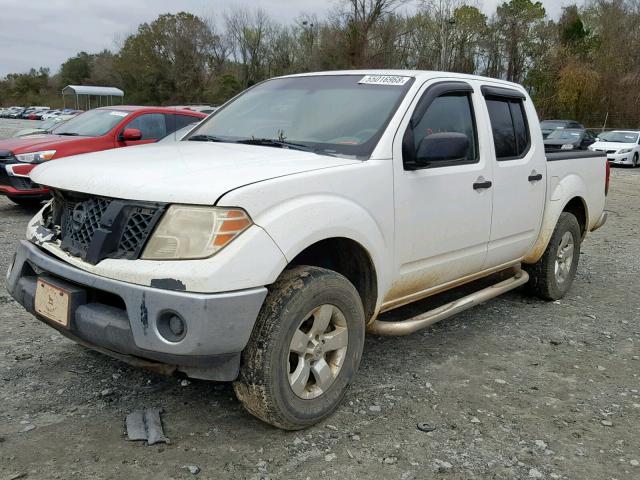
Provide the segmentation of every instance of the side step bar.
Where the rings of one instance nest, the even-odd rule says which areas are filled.
[[[440,321],[470,308],[525,284],[529,280],[529,276],[526,271],[518,269],[513,277],[454,301],[409,319],[401,321],[393,322],[376,320],[370,324],[367,329],[368,333],[379,335],[392,336],[398,336],[409,335],[417,331],[432,325]]]

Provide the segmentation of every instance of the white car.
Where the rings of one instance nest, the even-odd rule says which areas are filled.
[[[52,110],[47,112],[42,115],[41,120],[46,120],[52,118],[58,117],[63,115],[63,112],[60,110]]]
[[[546,154],[535,108],[524,87],[500,80],[451,73],[396,70],[328,72],[286,76],[259,83],[228,102],[180,141],[87,154],[42,163],[30,173],[34,181],[51,189],[54,198],[31,220],[7,275],[7,290],[28,311],[69,338],[122,360],[209,380],[233,381],[236,395],[250,413],[282,429],[301,429],[324,419],[338,407],[361,362],[366,335],[406,335],[522,285],[546,300],[558,300],[568,292],[576,273],[583,239],[604,223],[609,166],[603,153],[570,151]],[[458,299],[410,319],[392,322],[379,317],[380,313],[481,279],[486,282],[471,293],[458,291]]]
[[[626,130],[617,130],[600,134],[597,141],[588,148],[593,151],[605,152],[609,161],[613,164],[640,167],[640,131]]]

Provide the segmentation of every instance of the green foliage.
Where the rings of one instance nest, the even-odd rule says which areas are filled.
[[[84,85],[91,75],[93,60],[93,56],[85,52],[80,52],[74,57],[70,58],[61,65],[59,74],[61,86],[72,85]]]

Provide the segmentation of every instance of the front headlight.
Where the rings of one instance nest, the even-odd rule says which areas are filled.
[[[40,163],[52,159],[56,152],[56,150],[50,150],[46,151],[33,152],[15,155],[15,157],[19,162],[28,163]]]
[[[574,145],[572,144],[565,144],[561,146],[561,150],[572,150],[574,149]]]
[[[631,153],[633,149],[629,148],[625,148],[627,149],[622,149],[617,152],[619,154],[626,154]]]
[[[168,260],[208,258],[223,248],[250,226],[252,222],[248,215],[244,210],[236,208],[222,208],[180,205],[171,205],[156,228],[143,252],[142,259],[151,260]]]

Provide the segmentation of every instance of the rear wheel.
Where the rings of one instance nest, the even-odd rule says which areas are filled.
[[[301,429],[314,424],[331,414],[339,405],[348,386],[357,371],[362,354],[365,332],[364,313],[361,300],[354,286],[343,275],[321,268],[304,266],[285,271],[271,288],[260,313],[248,344],[244,351],[239,379],[233,384],[236,395],[248,411],[262,420],[280,428],[291,430]]]
[[[546,300],[556,300],[563,297],[572,285],[578,265],[580,252],[581,233],[579,223],[573,214],[566,212],[562,212],[545,252],[541,259],[534,264],[523,266],[530,275],[530,280],[527,286],[531,292]]]

